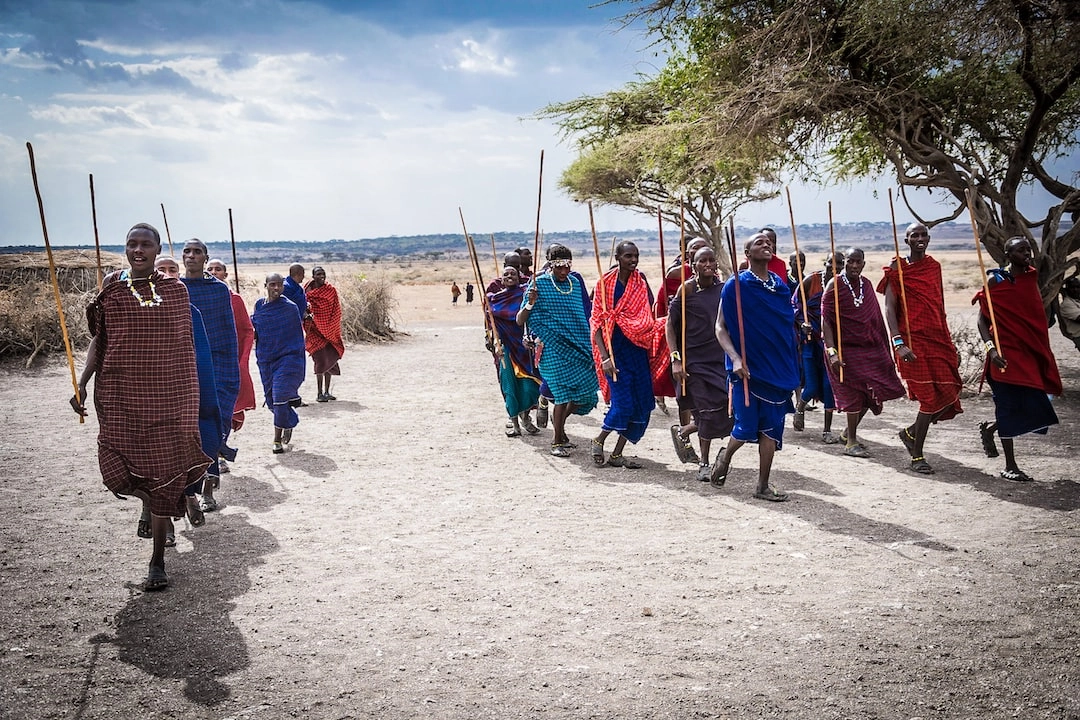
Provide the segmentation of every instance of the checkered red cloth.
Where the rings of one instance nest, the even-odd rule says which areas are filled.
[[[256,401],[252,378],[250,372],[250,356],[254,341],[254,329],[243,299],[239,294],[232,292],[231,299],[237,336],[240,377],[239,393],[234,406],[232,420],[232,428],[235,432],[242,427],[246,411],[256,407]]]
[[[342,316],[340,301],[336,288],[327,283],[317,287],[309,283],[305,288],[305,293],[311,318],[304,321],[305,349],[312,356],[328,345],[333,347],[339,358],[344,356],[344,347],[341,330]]]
[[[98,455],[104,485],[114,492],[128,495],[140,490],[149,496],[151,512],[157,516],[184,516],[184,487],[201,477],[211,460],[202,452],[199,433],[199,386],[194,349],[190,306],[186,289],[179,281],[154,273],[150,279],[133,280],[129,289],[126,272],[108,275],[102,291],[87,310],[89,325],[96,338],[97,368],[94,389],[94,403],[99,422]],[[150,307],[140,305],[133,293],[146,301],[152,298],[151,284],[162,302]]]

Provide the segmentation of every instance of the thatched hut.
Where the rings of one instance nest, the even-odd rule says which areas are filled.
[[[59,286],[62,293],[72,292],[81,293],[96,289],[97,283],[97,267],[96,250],[55,250],[53,254]],[[0,254],[0,290],[41,282],[50,283],[48,256],[45,252],[11,253]],[[123,256],[110,252],[102,252],[103,274],[127,266]]]

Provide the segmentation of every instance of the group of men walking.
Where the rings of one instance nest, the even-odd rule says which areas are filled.
[[[553,431],[551,455],[566,458],[576,446],[565,431],[571,414],[587,414],[596,406],[598,390],[608,405],[599,434],[591,442],[590,455],[597,466],[640,468],[640,462],[624,455],[627,443],[638,443],[647,428],[656,396],[676,396],[681,421],[670,428],[678,458],[698,465],[697,478],[723,487],[734,455],[745,443],[758,444],[759,464],[754,497],[774,502],[788,499],[768,482],[774,453],[782,447],[787,415],[794,413],[793,429],[804,431],[807,403],[820,401],[825,409],[824,444],[843,443],[844,456],[867,459],[872,454],[858,435],[865,414],[881,414],[885,403],[906,395],[919,404],[915,418],[898,433],[913,473],[934,473],[923,451],[929,427],[962,413],[959,357],[946,318],[941,265],[926,252],[931,238],[927,227],[916,222],[905,230],[908,257],[893,259],[876,286],[863,275],[866,254],[858,247],[827,257],[824,268],[804,275],[801,258],[790,272],[777,256],[775,234],[766,228],[744,243],[745,267],[721,284],[715,250],[697,240],[666,274],[663,295],[656,299],[638,265],[639,249],[629,240],[617,245],[614,264],[590,290],[572,267],[572,252],[561,244],[548,247],[546,265],[533,275],[515,252],[501,279],[488,287],[487,302],[493,313],[500,381],[509,417],[507,436],[538,432],[528,414],[536,406],[539,427],[545,427],[550,406]],[[1001,440],[1007,461],[1001,477],[1019,481],[1032,480],[1016,464],[1013,439],[1028,432],[1043,433],[1058,420],[1048,397],[1061,394],[1061,381],[1052,355],[1029,241],[1019,236],[1005,244],[1009,266],[991,271],[986,290],[972,300],[981,306],[979,330],[986,347],[985,377],[993,392],[997,418],[979,427],[987,454],[996,457],[995,433]],[[839,434],[831,429],[835,411],[846,419]],[[710,463],[714,441],[726,438],[726,443]],[[609,455],[605,446],[611,434],[617,435]],[[698,434],[698,454],[688,438]],[[876,295],[884,296],[884,313]]]
[[[193,527],[205,524],[205,514],[220,508],[214,493],[237,452],[227,444],[231,433],[243,427],[246,412],[255,407],[254,386],[247,366],[254,347],[266,403],[274,415],[273,453],[283,452],[299,419],[294,408],[303,404],[298,391],[306,373],[305,348],[311,353],[319,380],[319,402],[331,401],[329,375],[339,374],[337,360],[343,355],[340,303],[322,268],[315,268],[305,291],[303,266],[293,264],[287,281],[275,272],[266,277],[266,292],[249,316],[243,299],[226,284],[228,272],[224,262],[209,258],[206,245],[196,238],[185,242],[182,253],[183,272],[172,257],[161,257],[161,235],[149,224],[137,224],[126,235],[125,252],[130,268],[109,274],[87,312],[92,338],[83,372],[71,404],[78,414],[86,415],[87,384],[94,376],[94,405],[99,425],[99,463],[105,485],[118,497],[135,496],[144,504],[136,533],[154,542],[145,588],[151,590],[168,586],[163,550],[176,544],[172,519],[187,516]]]

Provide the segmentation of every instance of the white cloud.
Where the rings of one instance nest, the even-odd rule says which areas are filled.
[[[511,77],[516,75],[514,60],[506,56],[500,56],[496,50],[472,39],[466,39],[460,42],[460,49],[455,51],[456,61],[453,67],[466,73],[487,74]]]

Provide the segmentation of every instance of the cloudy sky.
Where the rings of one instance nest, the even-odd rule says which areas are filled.
[[[546,103],[606,91],[655,70],[659,62],[646,37],[616,20],[624,5],[590,5],[597,0],[247,0],[0,0],[0,245],[40,244],[41,232],[24,143],[33,142],[51,240],[57,245],[93,243],[88,178],[93,172],[102,242],[119,243],[132,223],[146,220],[162,228],[160,204],[164,203],[173,238],[227,239],[229,208],[233,208],[239,240],[313,240],[458,232],[460,205],[472,232],[534,229],[539,153],[545,150],[543,228],[552,231],[587,228],[587,211],[558,192],[555,182],[574,154],[550,125],[528,117]],[[825,200],[834,199],[837,222],[888,219],[888,203],[859,186],[851,193],[795,188],[798,222],[823,222]],[[614,210],[599,210],[596,219],[603,230],[652,227],[648,218]],[[772,203],[742,213],[739,224],[787,224],[784,204]]]

